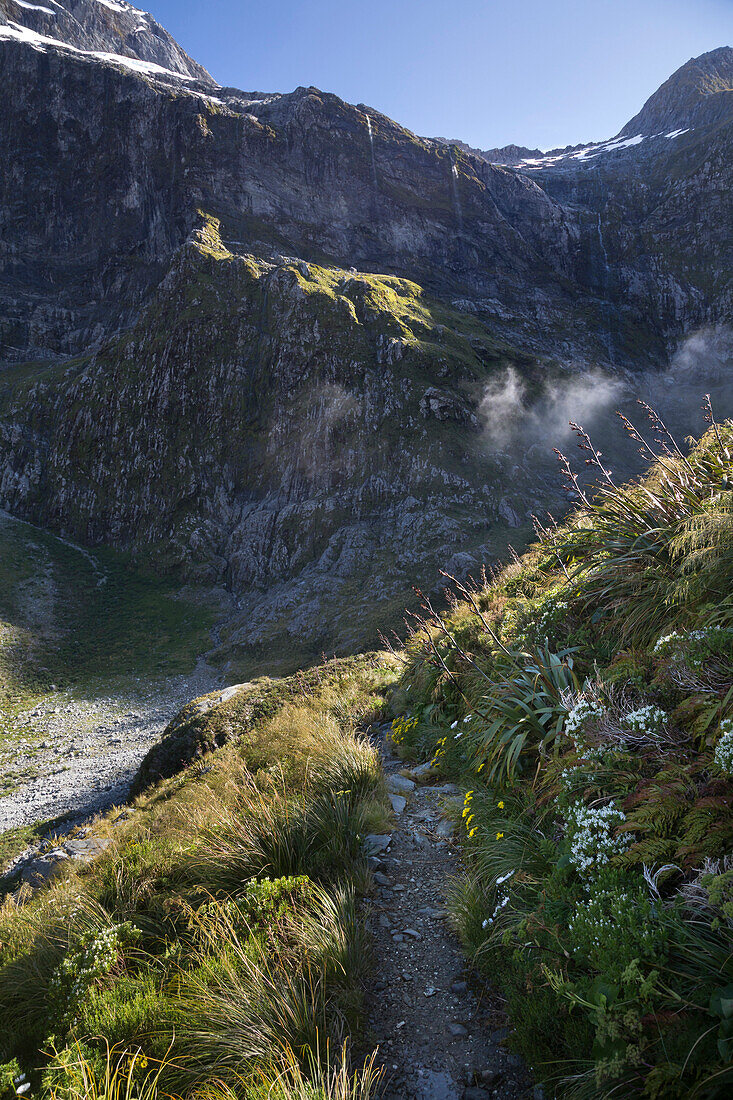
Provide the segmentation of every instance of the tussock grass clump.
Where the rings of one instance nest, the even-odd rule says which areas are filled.
[[[335,1054],[327,1042],[309,1055],[305,1066],[292,1050],[284,1050],[284,1063],[274,1080],[266,1075],[253,1082],[240,1081],[235,1087],[223,1081],[214,1081],[194,1090],[191,1094],[196,1100],[238,1100],[243,1096],[248,1100],[370,1100],[378,1094],[383,1072],[375,1067],[375,1056],[368,1057],[360,1068],[352,1068],[348,1044],[344,1044]]]
[[[376,1094],[383,1073],[374,1067],[374,1057],[369,1058],[360,1070],[351,1070],[349,1064],[348,1049],[345,1044],[340,1053],[333,1059],[328,1049],[317,1058],[310,1058],[305,1073],[293,1052],[287,1052],[286,1058],[287,1064],[268,1092],[272,1100],[368,1100]]]
[[[662,432],[661,454],[654,450],[635,427],[625,420],[627,429],[648,457],[652,467],[640,482],[618,487],[598,461],[605,478],[594,497],[588,498],[571,472],[571,482],[584,501],[582,509],[566,528],[546,533],[544,542],[569,569],[570,597],[583,612],[591,609],[605,630],[625,643],[646,645],[671,629],[691,625],[700,609],[711,604],[719,623],[733,624],[733,607],[729,585],[733,562],[733,431],[730,424],[716,425],[687,455],[681,451],[656,415],[652,414],[653,430]],[[582,446],[593,449],[584,433]]]
[[[180,1040],[183,1077],[192,1080],[217,1078],[235,1086],[244,1072],[265,1071],[277,1075],[295,1051],[304,1066],[325,1043],[342,1042],[348,1022],[355,1023],[359,997],[353,997],[355,984],[364,976],[368,958],[367,942],[352,891],[341,889],[334,894],[312,885],[305,893],[302,904],[281,914],[275,949],[270,940],[251,936],[251,928],[233,918],[232,911],[219,913],[213,922],[207,912],[200,961],[181,979],[180,1002],[182,1013]]]
[[[405,649],[405,671],[395,695],[395,737],[403,751],[417,752],[466,788],[461,824],[467,872],[454,886],[449,907],[456,927],[475,964],[502,988],[514,1027],[511,1041],[558,1097],[726,1097],[733,1086],[733,924],[729,863],[733,845],[733,781],[727,748],[733,712],[733,421],[715,425],[686,451],[679,447],[650,409],[655,448],[628,421],[624,423],[649,459],[649,472],[635,483],[616,485],[583,429],[576,430],[601,483],[590,493],[561,455],[566,478],[581,503],[562,525],[537,523],[538,543],[476,588],[456,583],[455,602],[443,616],[426,599]]]
[[[167,1059],[152,1064],[139,1048],[134,1050],[119,1049],[105,1041],[103,1045],[103,1053],[95,1056],[83,1043],[77,1043],[64,1053],[47,1073],[44,1082],[46,1095],[52,1100],[156,1100],[159,1094],[159,1083],[167,1064]]]
[[[143,793],[150,785],[178,774],[187,766],[229,743],[237,743],[252,772],[277,764],[296,779],[306,762],[324,753],[324,748],[339,738],[340,731],[357,722],[368,721],[379,702],[386,669],[384,656],[366,654],[356,658],[334,658],[324,664],[279,680],[263,677],[244,685],[226,702],[217,702],[218,692],[185,706],[165,730],[160,742],[153,746],[144,759],[133,784],[133,794]]]
[[[383,693],[395,676],[392,658],[366,655],[263,686],[267,705],[257,716],[251,690],[196,717],[211,724],[203,742],[214,745],[223,725],[230,731],[225,744],[139,795],[132,813],[112,814],[98,822],[95,830],[110,839],[109,849],[92,864],[76,867],[34,895],[6,899],[0,907],[0,1068],[29,1074],[34,1087],[58,1098],[87,1096],[145,1100],[148,1095],[262,1097],[292,1095],[335,1097],[368,1097],[376,1079],[373,1071],[352,1072],[345,1057],[326,1058],[360,1028],[361,984],[368,962],[368,944],[357,910],[357,891],[368,882],[363,835],[388,820],[388,805],[376,752],[355,727],[385,709]]]
[[[213,893],[237,894],[253,877],[281,877],[308,873],[318,880],[335,881],[357,870],[362,860],[361,838],[371,813],[365,809],[363,800],[353,799],[348,790],[325,791],[293,799],[278,779],[268,779],[261,784],[253,783],[241,788],[232,804],[218,807],[201,832],[188,869],[188,879]]]

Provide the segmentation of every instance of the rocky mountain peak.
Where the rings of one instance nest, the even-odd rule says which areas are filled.
[[[725,46],[691,59],[673,73],[647,101],[639,113],[627,123],[618,136],[649,135],[661,132],[688,129],[703,121],[709,124],[726,111],[733,87],[733,47]]]
[[[539,157],[543,155],[541,150],[537,148],[533,149],[515,144],[484,150],[473,147],[461,140],[436,137],[435,141],[448,145],[455,145],[463,151],[491,163],[500,163],[504,165],[520,164],[525,160],[532,157]]]
[[[182,76],[214,84],[209,73],[186,54],[169,33],[148,14],[121,0],[0,0],[0,37],[13,37],[39,47],[51,48],[58,45],[87,53],[127,57],[163,68]]]
[[[647,101],[639,113],[630,120],[615,138],[543,151],[513,144],[493,149],[476,149],[457,139],[435,138],[437,142],[454,146],[489,163],[533,172],[550,169],[570,170],[592,166],[600,155],[606,164],[605,155],[623,153],[642,145],[641,154],[656,153],[664,146],[646,142],[648,138],[675,138],[699,127],[715,127],[733,116],[733,48],[725,46],[691,59],[677,70]]]

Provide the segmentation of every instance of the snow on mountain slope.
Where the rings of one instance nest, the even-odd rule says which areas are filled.
[[[569,151],[555,152],[553,151],[542,157],[525,158],[515,164],[505,166],[517,167],[523,170],[533,170],[558,165],[563,162],[574,161],[586,161],[607,153],[612,153],[640,145],[650,139],[664,138],[671,139],[678,137],[688,132],[691,128],[673,130],[666,134],[662,132],[651,135],[643,135],[639,134],[626,138],[616,138],[597,143],[576,147]]]
[[[167,32],[148,14],[120,0],[46,0],[42,3],[33,3],[29,0],[0,0],[0,37],[18,39],[41,49],[66,47],[102,60],[126,60],[128,68],[151,75],[173,75],[213,83],[212,78],[204,68],[190,58]],[[130,59],[154,68],[142,68],[130,64]]]
[[[495,165],[530,171],[551,168],[567,169],[587,165],[599,157],[619,153],[640,145],[641,155],[664,153],[666,141],[680,137],[698,128],[712,128],[733,118],[733,48],[724,46],[687,61],[647,100],[640,112],[631,119],[615,137],[603,141],[552,149],[544,152],[514,145],[484,150],[474,149],[457,140],[435,139],[445,144],[455,145]]]
[[[141,60],[137,58],[108,52],[83,50],[57,39],[39,34],[24,27],[12,23],[0,26],[0,39],[14,39],[42,52],[49,48],[71,51],[75,54],[102,61],[119,64],[132,71],[152,76],[172,77],[178,80],[189,81],[193,78],[151,62]]]

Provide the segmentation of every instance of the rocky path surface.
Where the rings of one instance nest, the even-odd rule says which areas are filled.
[[[150,683],[126,686],[124,691],[95,697],[58,692],[16,720],[22,734],[0,742],[0,831],[68,815],[80,820],[123,802],[142,758],[180,708],[192,699],[215,690],[221,683],[220,675],[201,659],[192,673]]]
[[[371,1038],[378,1046],[385,1073],[384,1100],[471,1100],[541,1098],[541,1089],[533,1087],[522,1061],[502,1046],[509,1029],[498,997],[472,972],[447,921],[446,895],[451,879],[459,871],[458,852],[452,841],[452,824],[445,816],[446,801],[461,795],[456,786],[427,786],[408,778],[409,769],[392,753],[382,729],[378,739],[397,825],[390,837],[370,838],[375,866],[375,892],[370,917],[375,949],[374,979],[367,997]]]

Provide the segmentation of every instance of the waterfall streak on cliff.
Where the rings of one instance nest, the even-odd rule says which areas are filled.
[[[378,182],[375,156],[373,132],[370,118],[366,114],[366,118],[370,147],[372,174],[374,190],[378,191]]]

